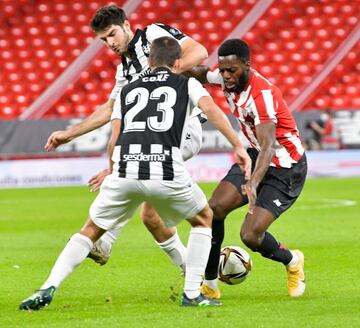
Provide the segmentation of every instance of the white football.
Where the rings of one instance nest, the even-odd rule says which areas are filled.
[[[251,271],[252,267],[252,261],[249,254],[242,248],[238,246],[227,246],[222,248],[220,256],[219,271],[218,276],[219,280],[227,284],[232,285],[238,284],[242,282],[247,278]]]

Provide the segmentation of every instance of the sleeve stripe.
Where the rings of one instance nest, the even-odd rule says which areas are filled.
[[[153,24],[163,29],[168,32],[171,36],[178,40],[181,40],[187,36],[181,32],[177,29],[168,25],[157,23],[155,23]]]
[[[268,115],[270,119],[276,118],[276,115],[274,107],[274,102],[271,90],[261,90],[262,95],[264,100],[265,108]]]

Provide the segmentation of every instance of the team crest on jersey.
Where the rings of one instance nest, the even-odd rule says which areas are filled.
[[[150,45],[149,43],[145,45],[142,45],[142,49],[145,55],[148,56],[149,56],[150,52]]]
[[[172,27],[173,28],[170,28],[169,32],[174,36],[176,36],[182,33],[177,29]]]

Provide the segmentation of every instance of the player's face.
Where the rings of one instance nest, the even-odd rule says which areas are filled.
[[[238,92],[243,91],[248,81],[249,76],[250,66],[249,62],[245,63],[235,55],[230,55],[228,56],[219,56],[218,61],[219,59],[219,70],[224,80],[225,86],[226,89],[231,92]]]
[[[97,33],[97,35],[106,45],[109,48],[116,54],[120,56],[125,54],[128,49],[128,45],[133,35],[128,21],[125,21],[122,26],[118,25],[111,25],[104,30]]]

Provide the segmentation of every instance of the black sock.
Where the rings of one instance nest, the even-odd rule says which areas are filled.
[[[213,220],[212,225],[212,245],[205,273],[205,280],[212,280],[218,278],[218,270],[219,262],[221,247],[224,237],[224,220]]]
[[[266,232],[263,240],[261,244],[256,251],[260,253],[264,257],[268,258],[274,261],[281,262],[285,265],[289,264],[292,258],[292,255],[290,251],[283,245],[278,242],[270,233]]]

